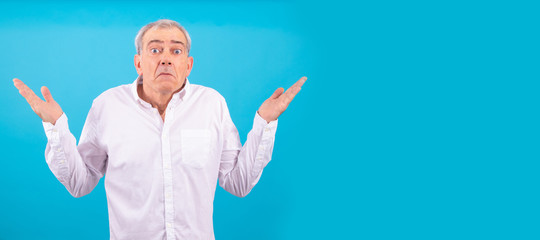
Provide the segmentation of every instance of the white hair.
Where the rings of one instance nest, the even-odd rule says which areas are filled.
[[[189,35],[185,28],[175,21],[167,19],[162,19],[157,21],[149,23],[140,29],[135,39],[135,45],[137,52],[137,54],[140,54],[142,50],[142,39],[144,35],[149,29],[156,28],[173,28],[175,27],[179,29],[185,36],[187,40],[186,46],[187,50],[187,54],[189,55],[191,44],[191,40]]]

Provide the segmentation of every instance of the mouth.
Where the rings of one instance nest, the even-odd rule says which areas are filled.
[[[168,73],[161,73],[157,76],[159,77],[160,76],[169,76],[174,77],[172,74]]]

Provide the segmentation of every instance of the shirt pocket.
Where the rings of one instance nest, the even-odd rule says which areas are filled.
[[[210,131],[207,129],[185,129],[181,131],[181,145],[182,149],[181,154],[181,162],[187,165],[192,166],[197,168],[201,168],[205,166],[208,161],[210,157]]]

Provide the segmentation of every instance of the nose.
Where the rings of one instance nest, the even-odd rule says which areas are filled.
[[[170,61],[166,59],[162,60],[161,61],[161,65],[172,65],[171,61]]]

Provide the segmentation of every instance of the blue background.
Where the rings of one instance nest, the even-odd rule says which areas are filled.
[[[218,187],[215,200],[214,223],[216,239],[540,239],[539,156],[540,136],[539,127],[539,5],[531,1],[436,1],[302,2],[205,1],[200,3],[184,2],[23,2],[0,2],[0,98],[1,160],[0,189],[0,239],[107,239],[109,235],[107,209],[103,179],[92,193],[79,199],[73,198],[50,172],[44,158],[46,139],[39,119],[12,85],[12,77],[20,78],[38,93],[41,85],[47,85],[68,116],[71,130],[78,139],[93,98],[109,88],[131,82],[137,77],[133,65],[134,37],[141,26],[161,18],[174,19],[186,27],[193,41],[191,55],[196,59],[189,81],[216,89],[226,98],[234,121],[244,142],[258,106],[278,87],[288,87],[303,75],[309,77],[302,90],[280,119],[273,156],[259,183],[246,198],[237,198]]]

